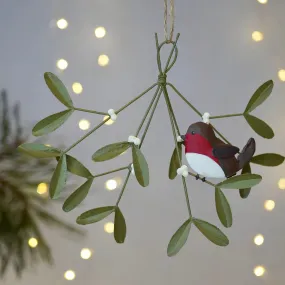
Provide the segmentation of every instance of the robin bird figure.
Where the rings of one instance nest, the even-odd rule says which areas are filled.
[[[239,154],[239,148],[231,145],[227,144],[218,138],[216,136],[212,126],[208,123],[202,122],[198,122],[191,125],[188,129],[186,135],[181,136],[185,149],[186,158],[189,165],[197,174],[196,179],[203,177],[203,182],[207,178],[228,178],[235,175],[240,170],[251,160],[255,152],[256,145],[254,139],[250,138],[241,152]]]

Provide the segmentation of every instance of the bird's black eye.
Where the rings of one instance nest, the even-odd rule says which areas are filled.
[[[193,134],[191,135],[195,135],[195,131],[190,132]]]

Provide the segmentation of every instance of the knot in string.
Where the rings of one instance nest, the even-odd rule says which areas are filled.
[[[164,86],[166,85],[166,80],[167,76],[166,73],[160,73],[158,76],[158,84]]]

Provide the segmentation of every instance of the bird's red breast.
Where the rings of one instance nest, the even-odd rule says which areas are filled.
[[[191,133],[187,133],[185,137],[184,143],[185,145],[185,153],[195,153],[205,155],[209,157],[218,163],[218,159],[215,157],[214,157],[212,152],[213,148],[210,144],[208,140],[202,136],[198,134],[196,134],[192,135]]]

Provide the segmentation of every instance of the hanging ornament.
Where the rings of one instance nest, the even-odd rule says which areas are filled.
[[[168,257],[177,254],[186,242],[192,225],[196,227],[208,240],[219,246],[227,246],[229,241],[226,235],[217,227],[193,215],[191,210],[186,181],[190,181],[190,177],[199,178],[214,189],[217,214],[222,224],[227,228],[232,226],[232,214],[230,206],[222,189],[237,189],[243,199],[249,195],[252,187],[260,183],[262,179],[261,175],[251,173],[251,164],[257,164],[265,166],[278,166],[284,162],[284,156],[273,153],[261,154],[254,156],[256,146],[254,138],[250,138],[241,152],[226,139],[209,121],[215,119],[235,117],[244,117],[252,129],[263,138],[270,139],[274,138],[274,133],[270,126],[260,119],[250,114],[269,97],[273,88],[273,81],[269,80],[260,86],[253,95],[243,113],[216,116],[212,116],[208,113],[203,114],[188,101],[167,78],[168,73],[174,65],[178,56],[178,49],[177,44],[180,34],[173,41],[174,21],[174,1],[170,0],[170,10],[165,0],[165,41],[159,44],[157,33],[155,36],[157,55],[158,77],[157,81],[135,98],[117,110],[111,109],[107,112],[103,112],[75,107],[65,86],[57,76],[49,72],[44,73],[45,81],[52,94],[67,108],[63,111],[52,115],[40,121],[33,129],[33,136],[42,136],[52,132],[61,127],[64,123],[75,111],[91,113],[96,115],[105,116],[105,120],[99,124],[82,137],[65,149],[60,149],[42,144],[30,143],[21,145],[18,150],[38,158],[56,158],[58,162],[50,183],[50,198],[55,199],[59,198],[66,182],[68,172],[85,178],[87,180],[64,201],[63,210],[68,212],[76,208],[86,198],[94,180],[98,177],[121,171],[126,171],[126,177],[116,203],[113,205],[92,209],[81,214],[76,220],[78,224],[85,225],[98,222],[114,214],[114,237],[117,243],[124,243],[126,236],[126,222],[120,207],[120,203],[132,173],[142,187],[149,186],[150,176],[147,160],[142,151],[142,147],[158,103],[163,96],[166,105],[171,125],[175,148],[171,157],[169,169],[169,178],[174,179],[179,175],[182,181],[188,212],[188,217],[172,237],[168,245],[167,251]],[[116,120],[119,114],[154,89],[155,90],[149,105],[136,132],[124,140],[99,148],[92,156],[93,161],[97,163],[113,159],[128,150],[132,151],[132,160],[128,164],[116,169],[97,174],[93,174],[79,161],[67,153],[104,125],[109,119]],[[179,96],[198,116],[201,120],[191,125],[185,135],[180,130],[168,91],[172,92],[171,96]],[[164,68],[161,59],[161,51],[166,44],[172,47]],[[182,145],[184,145],[188,164],[195,173],[190,172],[187,165],[182,163]],[[220,178],[222,182],[214,183],[207,180],[213,178]],[[168,18],[171,18],[170,33],[168,33]],[[241,170],[241,174],[236,173]]]

